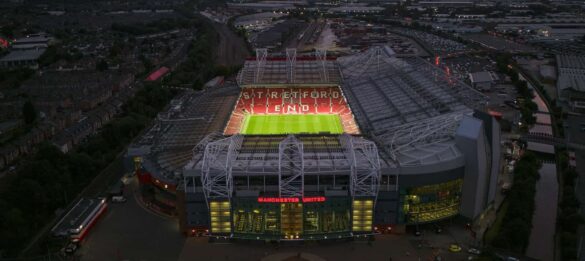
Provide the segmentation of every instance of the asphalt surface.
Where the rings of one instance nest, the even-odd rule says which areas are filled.
[[[242,38],[237,35],[227,27],[227,25],[214,22],[213,23],[214,30],[218,33],[219,37],[219,43],[217,47],[216,54],[216,60],[215,60],[218,65],[231,66],[235,66],[243,64],[246,58],[250,56],[246,44]]]
[[[371,243],[364,241],[321,243],[308,243],[298,246],[279,246],[267,244],[260,242],[247,244],[243,243],[209,243],[203,238],[190,238],[186,240],[185,245],[178,260],[193,260],[197,258],[201,260],[237,260],[241,261],[254,260],[302,260],[300,259],[286,259],[286,255],[297,254],[292,256],[310,256],[315,260],[386,260],[402,260],[407,261],[432,260],[433,254],[438,254],[445,260],[464,260],[468,257],[466,243],[460,253],[452,253],[447,250],[448,245],[456,241],[459,233],[446,231],[440,234],[435,234],[432,230],[420,237],[416,237],[411,234],[397,235],[380,235]]]
[[[474,243],[469,233],[462,224],[445,222],[442,233],[436,234],[431,228],[422,226],[423,235],[417,238],[411,233],[399,235],[380,235],[370,244],[364,241],[321,243],[308,243],[298,246],[278,246],[262,242],[246,243],[209,243],[207,237],[186,238],[179,232],[176,220],[153,212],[145,208],[137,198],[137,183],[134,179],[125,194],[128,200],[126,203],[110,204],[109,210],[96,224],[76,254],[82,260],[90,261],[97,260],[139,260],[143,261],[194,260],[292,260],[300,255],[307,260],[390,260],[403,260],[407,261],[432,260],[433,254],[438,254],[446,260],[465,260],[469,255],[466,250]],[[454,242],[462,246],[462,251],[458,253],[448,252],[448,246]]]
[[[176,260],[183,247],[185,239],[179,231],[177,222],[173,219],[167,218],[147,210],[140,205],[134,195],[134,190],[138,187],[135,180],[129,187],[125,194],[128,201],[124,203],[110,203],[109,208],[105,215],[99,220],[82,245],[77,254],[81,256],[81,260],[91,261],[112,260]]]

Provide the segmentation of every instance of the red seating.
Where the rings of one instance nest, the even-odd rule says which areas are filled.
[[[240,129],[246,114],[336,114],[340,115],[345,131],[349,133],[359,133],[359,130],[354,120],[350,109],[341,91],[338,87],[305,87],[301,88],[244,88],[241,93],[225,131],[226,135],[237,134]]]
[[[254,104],[252,108],[252,109],[251,113],[256,114],[265,114],[267,109],[266,104]]]

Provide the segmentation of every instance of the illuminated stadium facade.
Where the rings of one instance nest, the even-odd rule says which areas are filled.
[[[152,129],[128,150],[128,158],[132,159],[142,187],[143,198],[160,210],[177,216],[182,231],[188,234],[208,233],[221,238],[260,240],[318,240],[347,238],[381,232],[389,227],[402,228],[406,225],[429,223],[457,216],[474,220],[491,204],[495,195],[499,165],[499,124],[482,110],[487,98],[420,58],[396,58],[390,48],[377,46],[360,53],[338,58],[327,57],[324,51],[300,56],[292,48],[279,55],[268,55],[267,50],[257,50],[256,57],[247,60],[237,77],[237,83],[201,92],[188,92],[172,102],[167,112],[161,113]]]

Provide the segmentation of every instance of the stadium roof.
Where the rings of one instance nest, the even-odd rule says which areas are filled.
[[[46,49],[42,48],[36,48],[38,49],[14,50],[10,52],[5,56],[1,58],[0,57],[0,62],[24,61],[30,61],[39,59],[40,56],[44,53]]]
[[[444,158],[453,153],[453,147],[439,150],[428,148],[437,147],[437,143],[450,141],[453,137],[455,129],[463,115],[470,114],[476,109],[483,108],[487,98],[467,85],[449,76],[426,61],[418,57],[408,58],[396,58],[391,50],[385,46],[377,46],[355,55],[338,58],[344,81],[342,88],[363,132],[369,135],[390,158],[393,163],[402,165],[407,164],[423,164],[425,159],[430,159],[442,153]]]
[[[296,57],[296,53],[288,49],[285,56],[267,57],[266,50],[257,52],[256,59],[247,60],[238,77],[239,87],[259,87],[274,85],[340,85],[364,136],[338,135],[324,135],[224,136],[221,132],[226,123],[239,95],[239,89],[232,85],[196,93],[190,92],[171,103],[167,112],[160,114],[154,127],[128,151],[128,155],[142,155],[148,162],[143,165],[152,174],[161,174],[169,179],[179,178],[180,175],[210,177],[218,173],[229,176],[275,174],[280,173],[279,167],[301,164],[291,172],[312,173],[347,173],[352,171],[352,166],[359,166],[372,171],[399,172],[402,167],[424,166],[431,168],[462,163],[463,155],[458,149],[454,138],[461,121],[465,116],[473,114],[473,109],[483,109],[486,97],[465,84],[451,77],[421,58],[396,58],[392,50],[386,47],[373,47],[361,53],[333,60],[327,58],[324,52],[311,56]],[[222,193],[215,180],[206,180],[207,193]],[[295,154],[299,163],[285,158]],[[354,173],[370,177],[369,173]],[[354,156],[363,153],[359,160]],[[286,153],[287,149],[294,152]]]
[[[497,80],[498,78],[496,74],[492,72],[486,71],[483,71],[479,72],[469,73],[469,77],[471,82],[474,83],[480,83],[493,82]]]
[[[327,56],[325,51],[309,55],[297,56],[296,49],[287,49],[285,54],[268,57],[267,49],[257,49],[256,58],[246,60],[242,69],[238,75],[238,82],[240,86],[245,87],[251,86],[280,85],[338,85],[341,81],[338,65],[333,58]]]
[[[563,55],[557,55],[557,62],[559,70],[559,74],[557,84],[558,89],[562,91],[569,88],[580,92],[585,92],[585,56]]]
[[[192,150],[207,134],[217,132],[223,129],[239,93],[239,89],[233,84],[227,84],[226,86],[198,92],[188,91],[178,98],[171,101],[167,111],[159,114],[153,127],[128,149],[127,156],[143,156],[143,166],[146,170],[167,182],[172,181],[180,172],[187,162],[192,159]]]

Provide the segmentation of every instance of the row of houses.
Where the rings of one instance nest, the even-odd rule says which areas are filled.
[[[96,97],[88,93],[79,96],[85,96],[91,103],[84,106],[79,106],[66,110],[62,110],[64,104],[51,101],[44,100],[34,101],[36,107],[46,111],[46,119],[41,121],[38,126],[19,138],[0,148],[0,170],[15,163],[18,158],[36,151],[36,145],[49,140],[58,147],[62,151],[66,153],[75,145],[79,144],[88,136],[93,134],[100,128],[114,117],[120,111],[122,106],[128,99],[134,95],[135,90],[130,86],[134,78],[120,77],[117,82],[112,85],[108,85],[109,90],[105,92],[111,95]],[[35,91],[44,90],[41,88],[34,88]],[[84,109],[91,108],[84,113]],[[52,89],[44,89],[48,92]],[[15,106],[20,110],[21,106]],[[48,117],[53,114],[56,117]],[[10,102],[13,106],[15,102]]]
[[[117,95],[107,102],[103,104],[97,109],[92,111],[77,122],[63,131],[52,140],[52,143],[64,153],[68,153],[74,146],[84,142],[86,138],[96,133],[99,129],[110,121],[114,116],[122,111],[122,107],[128,99],[134,95],[135,89],[129,88],[115,94]]]
[[[14,163],[19,157],[32,153],[36,151],[35,145],[49,139],[54,136],[57,131],[57,127],[52,123],[48,122],[40,125],[34,128],[26,134],[14,141],[7,145],[0,148],[0,169],[1,169]]]

